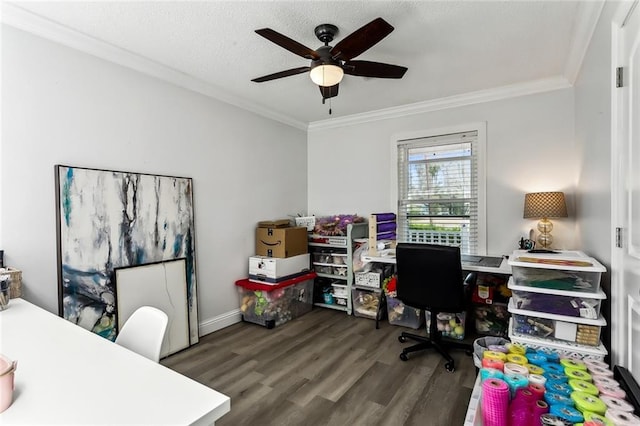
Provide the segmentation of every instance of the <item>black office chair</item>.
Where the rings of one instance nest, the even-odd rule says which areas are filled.
[[[400,360],[407,361],[409,353],[425,349],[432,348],[439,352],[447,361],[445,368],[452,373],[455,369],[454,359],[448,353],[448,348],[456,348],[465,349],[468,354],[472,353],[472,345],[461,341],[443,340],[437,326],[437,315],[441,312],[449,312],[453,313],[465,311],[469,300],[467,289],[471,287],[464,284],[475,281],[475,274],[471,274],[463,280],[460,251],[458,247],[411,243],[398,243],[396,250],[397,286],[397,297],[406,305],[416,308],[430,311],[430,325],[428,337],[405,332],[399,336],[399,341],[403,343],[410,339],[420,343],[404,348],[400,356]]]

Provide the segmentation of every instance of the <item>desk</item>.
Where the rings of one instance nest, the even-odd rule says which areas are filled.
[[[22,299],[12,299],[7,310],[0,312],[0,353],[18,362],[13,404],[0,415],[0,424],[123,425],[143,424],[152,425],[197,425],[212,424],[230,410],[230,398],[197,382],[69,322]]]
[[[511,275],[511,268],[506,258],[502,256],[502,261],[499,267],[495,267],[481,266],[474,262],[468,262],[462,261],[462,270],[470,272],[481,272],[507,275]],[[362,256],[362,260],[368,262],[375,262],[395,264],[396,263],[395,252],[394,250],[383,250],[378,256],[364,255]]]

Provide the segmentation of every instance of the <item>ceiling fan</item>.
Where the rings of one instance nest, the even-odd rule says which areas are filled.
[[[401,66],[369,61],[357,60],[351,60],[376,44],[393,31],[394,27],[381,18],[377,18],[354,32],[339,42],[333,47],[328,45],[338,33],[338,29],[335,25],[323,24],[316,27],[314,31],[316,36],[324,45],[315,50],[309,48],[269,28],[257,29],[256,33],[289,51],[311,61],[311,65],[291,69],[263,76],[250,80],[259,83],[308,72],[312,81],[319,86],[323,101],[338,95],[338,87],[340,82],[345,74],[363,77],[388,78],[398,79],[403,77],[408,68]]]

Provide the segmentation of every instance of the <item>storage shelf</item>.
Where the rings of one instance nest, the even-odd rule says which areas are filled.
[[[346,276],[342,276],[330,274],[316,272],[317,276],[320,277],[332,279],[337,279],[345,281],[347,281],[347,277]]]
[[[334,304],[316,303],[314,303],[314,306],[332,309],[346,312],[347,310],[347,306]]]
[[[544,312],[525,310],[516,308],[513,298],[510,298],[508,306],[508,311],[513,314],[523,315],[533,317],[542,318],[561,321],[578,324],[582,324],[596,326],[606,326],[607,322],[601,314],[597,319],[589,319],[580,317],[576,317],[553,314]]]
[[[508,288],[512,290],[520,291],[524,291],[532,293],[538,293],[562,296],[575,297],[587,298],[596,299],[607,299],[606,295],[600,287],[597,292],[588,292],[565,290],[561,290],[538,287],[517,285],[514,282],[513,277],[510,277],[508,283]]]
[[[602,342],[597,346],[592,346],[580,344],[573,342],[562,341],[548,337],[544,338],[519,334],[513,331],[513,319],[510,317],[509,324],[508,335],[511,340],[516,343],[522,343],[535,349],[538,348],[549,348],[559,350],[565,353],[583,354],[589,357],[594,357],[602,360],[608,353]]]

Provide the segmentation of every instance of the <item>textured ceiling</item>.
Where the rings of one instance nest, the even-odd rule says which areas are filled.
[[[341,30],[333,44],[375,18],[382,17],[396,28],[392,33],[356,59],[384,62],[409,67],[403,79],[391,80],[345,76],[338,97],[332,99],[332,117],[341,117],[543,79],[566,76],[567,60],[577,55],[572,50],[585,48],[576,37],[581,36],[578,19],[587,2],[563,1],[358,1],[314,1],[98,2],[77,2],[9,2],[12,6],[32,13],[208,84],[229,98],[237,99],[239,104],[254,105],[259,109],[268,110],[304,124],[328,119],[328,105],[323,105],[318,88],[303,74],[263,83],[252,83],[252,78],[291,68],[308,65],[308,61],[289,52],[254,33],[255,29],[269,27],[313,49],[321,45],[313,33],[314,27],[322,23],[332,23]]]

